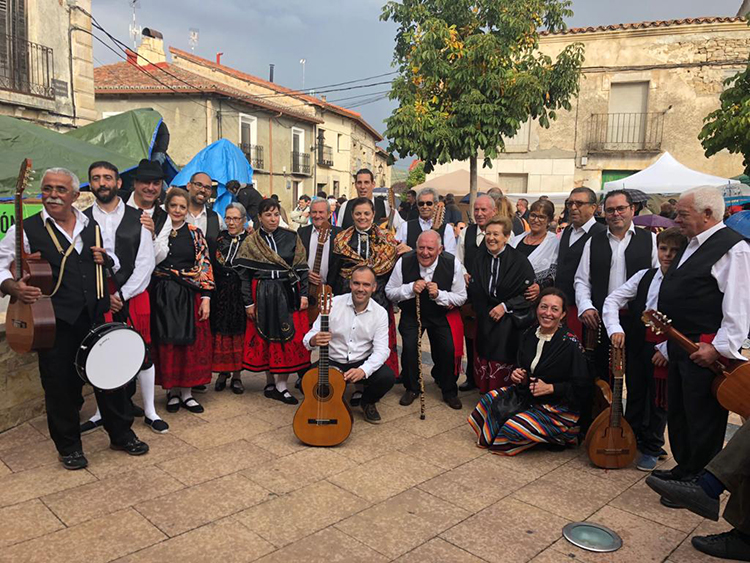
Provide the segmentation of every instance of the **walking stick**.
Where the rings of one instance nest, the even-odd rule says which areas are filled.
[[[418,327],[417,353],[418,357],[418,369],[420,389],[420,419],[425,421],[425,395],[422,360],[422,331],[420,299],[420,293],[416,297],[416,315]]]

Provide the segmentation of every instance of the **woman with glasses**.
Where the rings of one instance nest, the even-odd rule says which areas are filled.
[[[541,290],[554,285],[559,247],[559,241],[555,234],[549,231],[548,227],[554,218],[554,205],[548,200],[538,200],[532,204],[529,210],[528,220],[531,230],[511,238],[510,244],[528,258],[535,272],[535,283],[526,291],[526,296],[529,301],[535,301]]]
[[[211,323],[214,340],[213,351],[213,371],[219,373],[215,386],[216,392],[226,389],[227,381],[231,373],[230,387],[235,394],[242,394],[244,390],[241,378],[241,373],[243,361],[244,341],[247,320],[242,300],[240,277],[234,267],[234,262],[240,247],[247,236],[245,225],[247,218],[244,206],[235,202],[227,205],[224,218],[227,228],[218,235],[216,242],[216,248],[212,257],[216,287]]]

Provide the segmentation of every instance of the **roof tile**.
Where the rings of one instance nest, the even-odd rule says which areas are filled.
[[[579,28],[570,28],[564,31],[552,33],[545,31],[540,34],[544,36],[559,35],[570,35],[597,32],[631,30],[655,28],[670,27],[685,25],[698,25],[720,23],[730,23],[744,21],[743,17],[725,17],[718,16],[714,17],[706,17],[688,18],[672,20],[664,20],[648,21],[632,23],[622,23],[607,25],[583,27]]]

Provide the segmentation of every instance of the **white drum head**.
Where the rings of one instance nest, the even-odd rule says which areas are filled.
[[[109,390],[120,388],[126,384],[139,373],[145,357],[145,344],[141,336],[134,330],[124,327],[121,329],[111,330],[91,346],[90,350],[86,359],[85,368],[86,377],[91,384],[98,389]]]

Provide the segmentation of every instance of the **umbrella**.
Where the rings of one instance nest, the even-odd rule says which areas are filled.
[[[745,237],[750,237],[750,211],[742,211],[732,215],[724,221],[726,225]]]
[[[649,228],[667,228],[675,226],[675,222],[668,218],[657,215],[652,214],[648,215],[640,215],[633,218],[633,224]]]
[[[721,188],[724,199],[726,205],[741,205],[750,202],[750,186],[743,184],[728,184]]]
[[[460,203],[464,203],[468,204],[470,201],[470,194],[466,194],[460,201]],[[486,195],[485,192],[477,192],[477,197],[484,195]]]
[[[643,203],[648,202],[649,196],[642,191],[637,189],[632,189],[628,188],[628,189],[623,190],[629,193],[634,204],[637,203]]]

